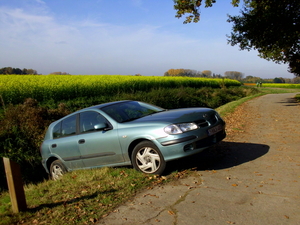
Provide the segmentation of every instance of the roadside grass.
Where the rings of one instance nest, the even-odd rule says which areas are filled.
[[[259,89],[259,90],[265,94],[272,94],[289,93],[295,93],[300,92],[300,88],[288,88],[272,87],[274,88],[270,87],[262,87],[257,89]]]
[[[131,198],[139,191],[146,188],[150,189],[155,185],[159,185],[181,177],[187,175],[191,171],[181,172],[174,172],[167,177],[151,175],[147,175],[130,168],[107,168],[79,170],[67,173],[58,181],[48,180],[35,185],[31,184],[24,187],[28,210],[15,214],[12,212],[9,193],[2,192],[0,198],[0,224],[52,224],[56,225],[65,224],[93,224],[106,215],[119,205]]]
[[[260,92],[260,93],[245,97],[235,101],[230,102],[215,109],[222,117],[224,117],[233,112],[236,108],[237,107],[243,103],[254,98],[267,94],[271,94],[290,93],[296,93],[300,92],[300,89],[296,89],[280,88],[271,88],[265,87],[267,88],[261,87],[262,88],[257,88]],[[300,100],[300,94],[295,95],[295,97],[299,102]]]
[[[215,109],[222,117],[224,117],[233,112],[238,106],[247,101],[260,96],[264,95],[264,93],[258,93],[260,94],[251,95],[253,96],[248,96],[238,100],[230,102]]]
[[[138,192],[147,188],[150,189],[155,185],[161,185],[192,174],[194,169],[179,172],[175,171],[166,177],[145,174],[128,167],[123,167],[119,168],[108,168],[81,170],[71,172],[64,175],[59,181],[45,180],[37,184],[26,185],[24,189],[28,208],[26,211],[15,214],[12,212],[9,194],[8,192],[0,192],[0,224],[52,224],[56,225],[65,224],[94,224],[114,210],[118,205],[122,204],[131,198]],[[226,116],[234,111],[236,107],[245,102],[256,97],[266,94],[283,93],[293,93],[300,92],[300,89],[288,89],[258,88],[262,92],[257,94],[234,101],[220,107],[216,109],[222,116]]]

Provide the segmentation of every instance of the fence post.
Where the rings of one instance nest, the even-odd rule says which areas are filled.
[[[3,158],[4,165],[8,187],[9,190],[12,207],[13,212],[16,213],[23,211],[27,209],[26,200],[24,191],[22,179],[21,175],[20,166],[16,163],[8,158]]]

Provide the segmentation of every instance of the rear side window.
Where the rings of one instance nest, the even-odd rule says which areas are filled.
[[[53,137],[54,139],[59,138],[62,136],[61,133],[61,122],[57,124],[56,124],[53,129]]]
[[[62,121],[62,126],[61,131],[62,129],[62,134],[63,138],[65,136],[69,136],[75,134],[76,134],[76,115],[72,115],[74,116],[71,116],[67,118]]]
[[[52,134],[54,139],[62,137],[69,136],[75,134],[76,134],[76,114],[65,119],[59,123],[54,126]]]

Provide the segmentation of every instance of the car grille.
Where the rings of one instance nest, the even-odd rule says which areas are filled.
[[[215,124],[218,120],[216,114],[209,114],[211,115],[207,115],[205,119],[203,119],[195,121],[196,124],[201,128],[210,126]]]

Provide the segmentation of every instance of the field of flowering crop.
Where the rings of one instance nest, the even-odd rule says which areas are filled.
[[[51,99],[56,100],[54,101],[72,99],[79,97],[109,95],[114,95],[120,93],[134,93],[138,91],[149,91],[153,89],[166,88],[172,88],[189,87],[196,88],[207,87],[218,88],[221,86],[239,86],[242,84],[236,80],[224,79],[194,78],[186,77],[165,77],[153,76],[149,77],[145,76],[134,76],[112,75],[0,75],[0,94],[4,100],[5,104],[9,103],[16,104],[23,102],[27,98],[33,98],[39,101],[45,101]]]
[[[264,83],[263,82],[262,87],[266,87],[279,88],[287,88],[300,89],[300,84],[293,84],[277,83]]]

